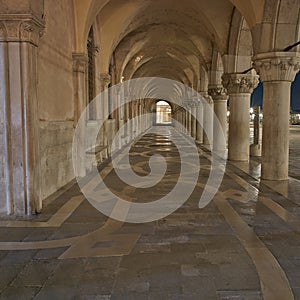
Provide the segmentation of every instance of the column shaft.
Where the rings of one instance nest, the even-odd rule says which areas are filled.
[[[268,82],[264,83],[264,111],[262,156],[263,160],[262,165],[262,178],[269,180],[283,180],[288,178],[289,145],[289,127],[290,105],[290,96],[291,82],[284,81],[280,82]]]
[[[248,74],[230,73],[232,74],[224,74],[222,78],[223,86],[227,89],[230,100],[230,109],[229,132],[229,138],[228,147],[229,151],[228,156],[229,160],[240,161],[249,161],[250,143],[250,98],[251,94],[258,84],[258,75]]]
[[[85,53],[73,53],[73,75],[74,97],[74,127],[76,127],[82,113],[87,105],[87,83],[86,78],[88,59]],[[78,175],[83,178],[86,174],[86,165],[85,157],[81,154],[85,152],[86,143],[84,131],[85,131],[83,126],[81,126],[81,132],[78,132],[78,139],[76,142],[76,154],[77,152],[76,160],[79,167]],[[88,115],[83,116],[87,119]]]
[[[203,143],[203,124],[202,126],[203,122],[203,105],[200,103],[197,104],[197,109],[196,113],[197,115],[196,132],[196,141],[200,143]]]
[[[290,105],[290,96],[291,84],[294,80],[296,75],[300,68],[300,57],[299,53],[276,52],[259,54],[254,57],[254,65],[259,74],[264,86],[264,107],[262,153],[262,171],[261,178],[267,180],[284,180],[288,179],[289,151],[289,127]]]
[[[249,161],[249,157],[250,139],[249,141],[250,133],[249,121],[250,115],[249,116],[250,104],[250,94],[231,94],[230,97],[230,109],[229,132],[229,138],[228,147],[229,151],[228,156],[229,160],[242,161]]]
[[[227,140],[227,100],[218,100],[214,101],[214,119],[213,140],[213,149],[217,151],[222,151],[226,150],[227,146],[226,144]],[[217,125],[219,124],[220,126]]]
[[[210,142],[208,137],[213,137],[213,129],[214,109],[214,104],[211,98],[211,97],[207,98],[206,99],[207,103],[204,104],[203,121],[204,126],[203,139],[203,144],[206,146],[210,146],[213,141]]]
[[[37,50],[39,38],[43,27],[43,22],[32,16],[26,15],[5,15],[6,20],[0,20],[0,133],[3,138],[1,141],[2,150],[0,154],[1,159],[4,165],[0,177],[0,185],[4,201],[0,201],[0,212],[8,214],[27,215],[33,214],[40,211],[42,206],[40,191],[40,169],[39,124],[37,90]]]

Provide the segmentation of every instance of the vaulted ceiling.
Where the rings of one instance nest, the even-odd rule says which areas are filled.
[[[111,56],[108,62],[112,64],[112,53],[118,76],[117,81],[123,76],[127,79],[134,77],[149,76],[161,76],[187,83],[191,86],[196,86],[200,71],[200,66],[206,67],[211,63],[213,50],[215,47],[222,53],[226,53],[234,8],[233,4],[227,0],[188,0],[184,1],[178,0],[165,0],[161,1],[145,0],[132,0],[128,1],[118,0],[111,0],[101,11],[97,18],[101,27],[102,43],[103,65],[105,69],[105,57]]]

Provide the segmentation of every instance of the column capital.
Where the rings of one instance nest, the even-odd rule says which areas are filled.
[[[87,68],[88,64],[88,56],[84,53],[74,53],[72,54],[73,62],[73,71],[75,72],[82,73],[86,73]]]
[[[213,104],[213,100],[211,96],[209,95],[208,91],[200,91],[199,93],[205,100],[208,104]]]
[[[34,46],[38,46],[39,40],[42,35],[43,35],[45,27],[45,22],[31,14],[20,14],[10,15],[4,14],[6,15],[0,15],[0,42],[27,42],[33,44]]]
[[[264,53],[258,54],[253,58],[254,63],[254,67],[260,76],[262,82],[279,81],[287,81],[291,82],[294,81],[296,75],[300,68],[300,54],[296,52],[272,52],[268,53]]]
[[[214,102],[215,101],[227,101],[228,99],[227,90],[221,85],[211,85],[210,87],[209,85],[208,92],[209,96],[211,96]]]
[[[101,73],[99,76],[100,81],[106,86],[108,86],[110,84],[111,80],[111,75],[108,73]]]
[[[252,94],[254,89],[258,86],[259,82],[259,76],[257,75],[249,74],[227,73],[222,76],[222,82],[223,86],[227,89],[229,95],[234,94],[239,94],[243,93],[248,94]]]

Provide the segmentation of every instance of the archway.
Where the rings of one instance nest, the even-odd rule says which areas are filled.
[[[172,109],[169,103],[165,101],[158,101],[156,104],[156,119],[155,124],[158,125],[172,125]]]

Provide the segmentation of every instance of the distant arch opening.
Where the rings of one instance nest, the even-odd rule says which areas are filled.
[[[158,101],[156,104],[156,124],[159,125],[171,125],[172,123],[172,109],[169,103],[165,101]]]

